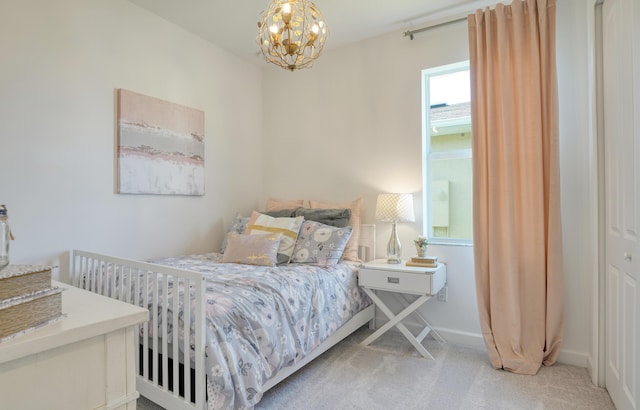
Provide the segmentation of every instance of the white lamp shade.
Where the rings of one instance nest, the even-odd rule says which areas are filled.
[[[377,198],[376,213],[376,219],[380,221],[403,222],[415,222],[415,217],[413,203],[413,198],[412,194],[386,193],[388,194],[379,194]]]

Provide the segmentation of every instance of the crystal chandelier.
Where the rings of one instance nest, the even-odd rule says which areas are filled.
[[[257,40],[266,61],[292,71],[297,69],[310,67],[320,55],[328,35],[328,30],[321,12],[311,1],[303,0],[272,0],[267,10],[261,14],[262,19],[258,23],[259,30]]]

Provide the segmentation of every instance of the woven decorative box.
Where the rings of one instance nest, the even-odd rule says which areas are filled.
[[[22,265],[9,265],[0,272],[0,342],[12,337],[16,334],[34,329],[57,319],[62,315],[61,290],[51,286],[51,268],[46,266]]]

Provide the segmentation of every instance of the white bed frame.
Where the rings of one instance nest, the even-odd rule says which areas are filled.
[[[142,324],[142,358],[140,358],[140,349],[135,349],[136,359],[137,390],[145,397],[166,408],[190,410],[206,408],[204,356],[205,336],[205,289],[203,275],[191,271],[77,250],[72,250],[70,257],[70,276],[72,285],[132,304],[146,306],[151,303],[149,326]],[[263,385],[263,392],[268,390],[307,364],[353,332],[374,319],[374,306],[372,305],[357,314],[320,345],[297,363],[278,372]],[[190,287],[195,290],[194,331],[190,328],[191,310],[185,309],[182,329],[184,336],[182,352],[190,351],[189,340],[195,340],[195,352],[190,361],[185,361],[179,349],[178,330],[178,304],[189,300],[188,291],[181,299],[174,297],[171,311],[158,300],[167,300],[168,282],[179,283],[186,288]],[[375,224],[362,224],[360,234],[359,255],[362,260],[375,259]],[[173,337],[169,341],[166,320],[162,322],[162,331],[149,333],[149,329],[158,329],[159,317],[168,318],[170,314],[174,325]],[[139,292],[149,284],[153,287],[151,299],[147,296],[148,292]],[[184,380],[184,393],[180,395],[177,380]],[[149,358],[149,348],[154,352],[168,352],[162,355],[154,354]],[[122,284],[115,293],[116,282]],[[195,397],[191,391],[192,383],[195,387]],[[173,389],[169,384],[170,376],[173,381]],[[195,376],[191,378],[191,367],[195,372]],[[191,366],[179,366],[191,362]],[[109,277],[104,276],[108,271]]]

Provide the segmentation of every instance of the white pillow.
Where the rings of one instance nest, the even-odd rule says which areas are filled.
[[[250,235],[269,233],[282,233],[282,239],[278,251],[277,263],[281,264],[289,262],[293,253],[295,243],[301,226],[304,219],[302,216],[296,217],[280,217],[276,218],[254,211],[253,211],[247,226],[246,233]]]

